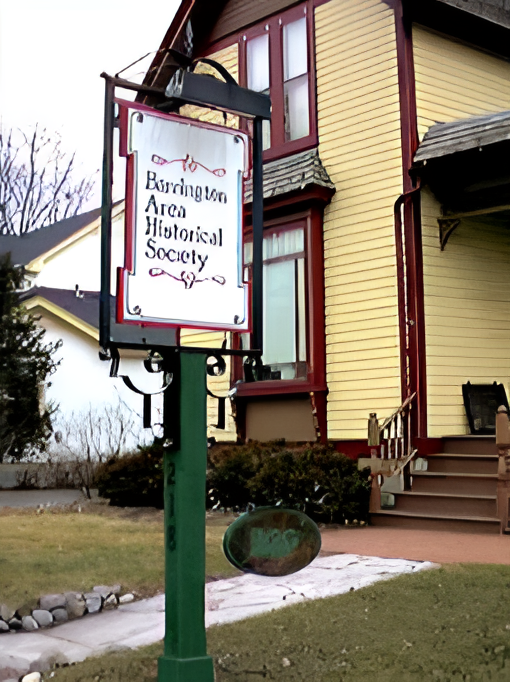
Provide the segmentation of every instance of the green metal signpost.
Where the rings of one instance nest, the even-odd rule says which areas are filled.
[[[212,355],[218,363],[223,355],[241,355],[256,364],[260,362],[262,350],[262,119],[270,120],[270,97],[239,87],[220,65],[216,65],[226,82],[193,74],[191,68],[179,71],[166,90],[136,84],[102,73],[106,83],[101,250],[100,336],[100,359],[112,361],[111,376],[117,376],[121,349],[145,350],[149,353],[145,366],[148,371],[162,371],[164,375],[163,388],[164,497],[165,539],[165,632],[164,655],[159,659],[158,682],[214,682],[213,659],[207,655],[205,623],[205,507],[207,440],[206,426],[207,362]],[[188,101],[205,107],[209,106],[253,119],[253,201],[252,210],[254,253],[252,269],[252,350],[193,348],[179,346],[175,330],[142,324],[120,325],[112,315],[110,294],[112,239],[113,130],[118,124],[115,114],[115,86],[152,96],[159,101],[158,111],[175,110]],[[128,377],[122,377],[129,388],[144,395],[144,426],[150,426],[150,396],[137,389]]]
[[[159,660],[158,681],[163,682],[213,682],[214,676],[212,657],[207,655],[204,619],[205,603],[205,484],[207,448],[206,419],[206,355],[181,353],[174,361],[180,364],[178,391],[167,389],[164,399],[164,424],[167,436],[176,430],[173,422],[175,398],[178,398],[178,447],[170,447],[164,456],[165,560],[165,637],[164,654]]]

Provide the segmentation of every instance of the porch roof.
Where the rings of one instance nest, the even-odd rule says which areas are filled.
[[[501,142],[510,140],[510,110],[497,113],[469,118],[446,123],[437,123],[428,130],[414,157],[414,164],[420,165],[429,160],[447,156],[460,152],[481,148]]]

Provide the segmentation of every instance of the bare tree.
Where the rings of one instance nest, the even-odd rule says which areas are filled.
[[[98,408],[91,407],[81,412],[57,416],[55,423],[55,445],[51,449],[47,462],[66,461],[71,468],[72,478],[83,490],[90,499],[90,491],[98,464],[112,457],[117,457],[125,450],[128,440],[142,442],[141,419],[119,398],[117,404],[106,404]]]
[[[32,133],[28,135],[21,131],[10,130],[4,133],[0,128],[0,235],[21,235],[33,230],[76,215],[91,195],[94,185],[94,179],[90,176],[77,181],[74,177],[75,169],[75,153],[70,155],[63,151],[61,136],[57,133],[51,134],[36,125]]]

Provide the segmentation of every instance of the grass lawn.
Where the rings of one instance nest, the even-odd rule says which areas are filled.
[[[208,632],[209,653],[215,658],[216,682],[259,682],[264,679],[285,682],[422,682],[508,682],[510,678],[510,567],[494,565],[451,565],[440,569],[395,578],[358,591],[332,598],[297,605],[238,623],[213,627]],[[55,671],[51,680],[58,682],[154,682],[156,678],[156,660],[163,648],[160,644],[138,650],[109,655]],[[43,679],[50,681],[49,672]]]
[[[80,514],[76,508],[66,511],[48,511],[38,514],[35,509],[2,510],[0,517],[0,601],[14,608],[34,605],[40,595],[71,590],[90,591],[94,585],[120,583],[125,591],[135,591],[140,596],[148,596],[164,590],[163,514],[155,510],[116,509],[101,505],[86,505]],[[238,573],[223,556],[221,540],[229,519],[218,517],[208,521],[206,538],[207,548],[206,573],[212,576],[229,576]]]

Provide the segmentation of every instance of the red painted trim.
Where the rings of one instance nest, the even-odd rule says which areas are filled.
[[[275,214],[291,210],[295,217],[295,211],[302,209],[306,211],[313,206],[317,206],[321,211],[321,215],[324,208],[329,202],[334,194],[336,190],[320,186],[314,185],[302,191],[298,190],[273,197],[264,199],[264,213],[268,219]],[[251,204],[245,204],[246,226],[251,225]]]
[[[125,269],[118,266],[116,276],[116,323],[122,323],[124,318],[124,289],[123,282]]]
[[[326,444],[327,442],[327,391],[323,391],[313,392],[311,396],[312,401],[312,405],[315,409],[316,416],[318,423],[320,437],[319,439],[321,443]]]
[[[134,266],[134,226],[136,205],[135,188],[135,155],[132,154],[128,156],[126,164],[125,215],[124,242],[125,253],[124,260],[124,267],[131,272],[133,272]]]
[[[322,385],[315,384],[308,380],[275,380],[271,381],[262,381],[250,383],[241,383],[237,384],[237,396],[244,398],[261,396],[282,395],[289,396],[293,394],[301,394],[305,393],[325,391],[326,387]]]
[[[399,293],[399,320],[402,352],[407,333],[409,368],[406,361],[406,353],[401,354],[401,375],[407,379],[402,382],[402,399],[407,396],[408,391],[417,393],[417,409],[413,411],[413,434],[418,437],[427,437],[426,353],[424,319],[423,262],[421,235],[421,221],[419,193],[417,192],[404,198],[404,230],[405,270],[396,228],[398,280],[400,284],[405,280],[407,285],[407,311],[402,312],[404,303],[401,289]],[[419,143],[413,51],[412,23],[404,12],[403,0],[397,0],[394,7],[396,33],[401,127],[403,181],[404,194],[410,193],[414,188],[413,181],[409,173]]]
[[[351,459],[356,460],[360,457],[370,457],[370,449],[366,440],[359,439],[361,440],[353,440],[333,441],[332,443],[337,451],[345,455]]]
[[[308,306],[309,316],[308,326],[309,334],[309,354],[311,371],[310,375],[316,384],[326,387],[326,349],[325,326],[325,296],[324,273],[323,222],[323,212],[316,207],[312,207],[310,214],[310,223],[307,238],[308,290],[309,302]]]
[[[441,453],[443,452],[443,447],[444,447],[442,438],[415,438],[412,443],[413,447],[418,450],[418,456],[424,456]]]

